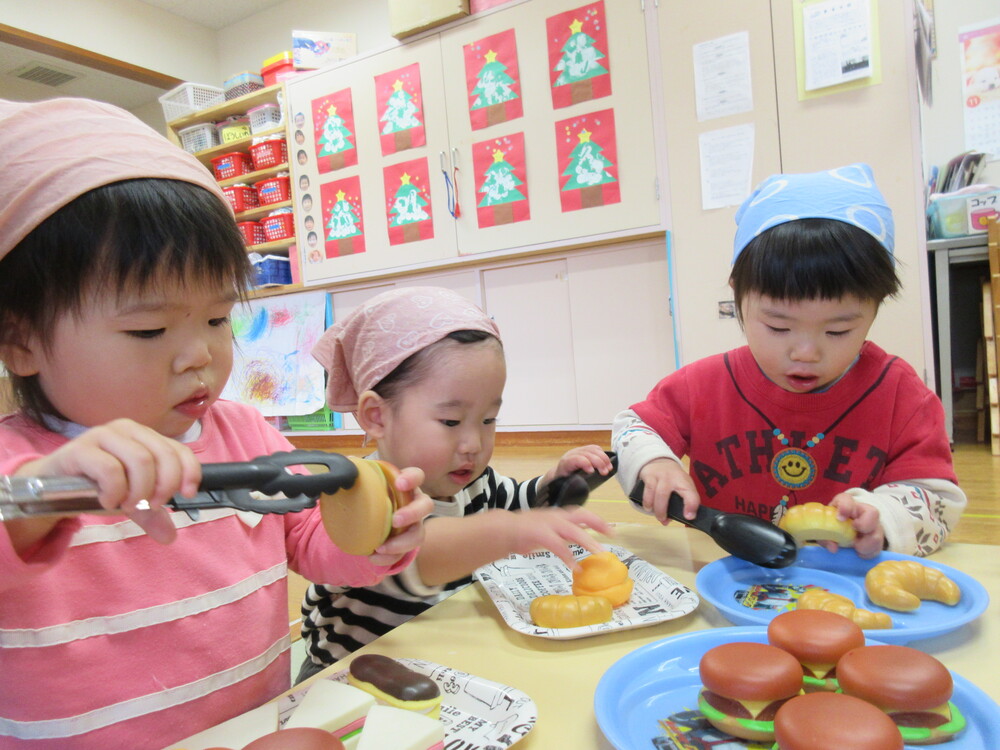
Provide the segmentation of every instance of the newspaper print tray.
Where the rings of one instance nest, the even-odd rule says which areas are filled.
[[[512,555],[478,569],[474,576],[484,587],[507,624],[517,632],[549,639],[575,639],[620,630],[643,627],[681,617],[693,611],[699,604],[698,594],[622,547],[607,545],[607,549],[615,554],[628,568],[634,587],[629,602],[615,609],[611,621],[594,625],[571,628],[542,628],[533,624],[529,613],[530,603],[534,598],[545,595],[572,594],[572,574],[569,568],[551,552],[546,551],[524,555]],[[590,554],[587,550],[573,544],[574,558],[579,559]]]

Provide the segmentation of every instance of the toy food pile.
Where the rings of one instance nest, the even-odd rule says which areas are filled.
[[[921,600],[934,600],[954,607],[962,598],[959,586],[937,569],[915,560],[886,560],[875,565],[865,574],[865,588],[868,599],[877,606],[898,611],[910,612],[919,608]],[[854,607],[852,600],[821,588],[809,588],[797,600],[797,608],[805,610],[823,610],[837,613],[851,619],[863,629],[887,629],[892,627],[892,619],[888,614]]]
[[[579,569],[573,572],[572,595],[549,595],[536,598],[531,602],[529,612],[532,622],[539,627],[552,628],[566,628],[597,624],[611,620],[612,609],[628,602],[635,584],[629,577],[628,567],[611,551],[588,555],[579,561]]]
[[[738,642],[723,644],[706,651],[698,665],[702,684],[698,707],[714,727],[735,737],[763,742],[776,741],[777,750],[900,750],[905,744],[935,744],[949,740],[965,728],[966,720],[950,700],[954,689],[951,674],[935,657],[906,646],[866,646],[860,628],[842,616],[824,611],[792,610],[774,618],[768,628],[768,643]]]
[[[814,541],[832,541],[842,547],[852,547],[856,534],[851,522],[844,520],[838,520],[836,507],[816,502],[808,502],[801,505],[793,506],[788,509],[779,521],[778,526],[790,533],[799,545]]]

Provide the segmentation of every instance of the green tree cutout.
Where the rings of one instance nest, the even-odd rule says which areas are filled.
[[[390,134],[420,126],[420,122],[416,116],[418,109],[413,102],[412,97],[404,88],[402,81],[396,80],[393,85],[393,92],[388,99],[385,111],[380,118],[380,122],[385,123],[381,134]]]
[[[578,133],[579,142],[570,153],[570,162],[562,174],[571,177],[562,189],[564,191],[589,187],[603,184],[616,182],[616,178],[607,172],[607,167],[613,166],[612,162],[602,155],[603,147],[591,140],[592,133],[584,129]]]
[[[491,49],[484,55],[485,63],[477,74],[477,84],[472,90],[472,94],[478,95],[471,106],[473,110],[482,108],[519,98],[510,86],[515,80],[506,73],[507,66],[497,60],[497,54]]]
[[[349,140],[354,136],[345,125],[344,119],[336,114],[336,107],[332,105],[327,109],[327,118],[324,123],[322,135],[319,140],[321,147],[319,151],[320,156],[337,154],[355,148],[354,144]]]
[[[505,154],[498,149],[493,152],[493,162],[484,173],[485,180],[477,190],[485,195],[478,206],[483,207],[513,202],[527,199],[516,187],[524,183],[514,174],[514,167],[504,159]]]
[[[553,70],[561,72],[553,85],[557,86],[569,84],[584,80],[601,75],[608,74],[608,70],[597,61],[607,56],[595,47],[595,39],[581,31],[583,23],[575,19],[570,25],[571,34],[562,48],[562,57]]]
[[[345,199],[345,194],[343,190],[336,192],[336,201],[331,212],[331,217],[327,225],[329,232],[327,239],[332,240],[345,239],[363,234],[357,224],[360,220],[351,203]]]
[[[389,226],[399,226],[416,223],[431,218],[423,209],[429,202],[422,197],[418,188],[410,183],[411,177],[407,172],[401,176],[401,184],[395,195],[394,201],[390,213],[394,215]]]

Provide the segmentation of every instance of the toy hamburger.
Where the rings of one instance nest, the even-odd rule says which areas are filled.
[[[383,461],[348,457],[358,470],[358,475],[353,485],[329,495],[323,495],[320,501],[321,519],[329,538],[343,551],[353,555],[370,555],[395,532],[392,526],[392,518],[395,511],[410,502],[413,497],[412,493],[399,491],[394,485],[400,473],[393,465]]]
[[[904,744],[898,727],[886,714],[868,702],[845,694],[829,692],[818,692],[792,698],[778,710],[774,720],[775,738],[774,750],[894,750],[903,750]]]
[[[868,701],[885,712],[896,724],[906,744],[918,745],[933,744],[948,741],[965,728],[966,722],[960,711],[950,701],[953,690],[953,680],[949,671],[935,658],[914,648],[895,645],[862,646],[847,652],[837,664],[837,675],[841,690],[846,694]]]
[[[734,642],[717,646],[705,652],[700,661],[699,668],[703,688],[699,694],[698,705],[703,715],[717,729],[738,738],[771,742],[774,738],[774,716],[783,703],[801,693],[803,672],[799,662],[789,653],[772,645],[754,642]]]
[[[846,616],[827,611],[802,609],[787,611],[775,617],[768,625],[767,634],[769,643],[790,653],[801,664],[803,675],[803,687],[806,693],[822,690],[837,690],[836,666],[839,659],[848,651],[865,645],[865,639],[862,629]]]

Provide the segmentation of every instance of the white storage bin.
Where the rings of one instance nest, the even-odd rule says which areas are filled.
[[[207,122],[181,129],[176,132],[181,141],[182,148],[189,153],[194,153],[211,148],[220,144],[219,135],[215,123]]]
[[[193,83],[184,83],[158,98],[163,109],[165,120],[169,122],[225,102],[225,97],[223,88]]]
[[[282,118],[281,107],[276,103],[266,103],[259,106],[249,109],[248,114],[250,121],[250,129],[252,134],[256,135],[262,132],[275,129],[282,124]]]

